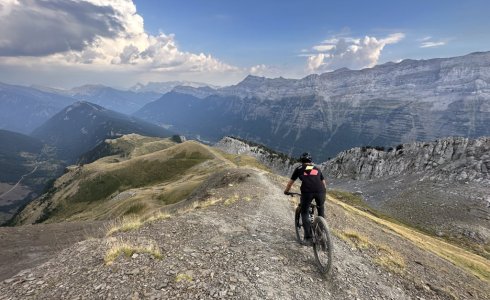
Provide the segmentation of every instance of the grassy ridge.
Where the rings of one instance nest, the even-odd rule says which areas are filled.
[[[447,260],[483,280],[490,283],[490,261],[482,257],[444,241],[420,232],[405,225],[387,220],[345,203],[343,201],[336,199],[333,193],[330,194],[329,200],[335,204],[341,206],[346,210],[367,218],[389,229],[403,237],[409,240],[421,249],[429,251]]]
[[[174,179],[179,176],[192,167],[205,161],[207,158],[196,152],[191,158],[178,158],[178,155],[166,161],[153,161],[145,160],[122,169],[116,170],[103,174],[97,176],[81,183],[79,189],[76,194],[71,197],[68,201],[77,202],[92,202],[101,200],[106,198],[117,191],[140,187],[154,184],[160,182],[169,181]]]

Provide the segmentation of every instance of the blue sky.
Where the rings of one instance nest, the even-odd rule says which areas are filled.
[[[490,1],[477,0],[459,1],[394,1],[312,1],[229,1],[224,0],[190,1],[109,0],[105,1],[89,0],[49,0],[34,3],[27,0],[0,0],[0,71],[0,81],[23,84],[37,84],[66,87],[87,83],[100,83],[125,88],[137,82],[179,80],[192,80],[224,85],[236,83],[248,74],[271,77],[302,77],[312,73],[328,72],[342,67],[359,69],[390,61],[398,61],[406,58],[419,59],[456,56],[478,51],[490,51]]]
[[[210,52],[224,60],[245,66],[253,64],[283,64],[296,59],[298,52],[336,34],[345,33],[350,36],[360,37],[367,36],[383,36],[390,33],[404,32],[407,36],[400,44],[390,46],[383,55],[383,61],[407,58],[425,58],[462,55],[470,52],[490,50],[490,19],[487,14],[490,10],[490,1],[370,1],[236,1],[214,0],[212,1],[135,1],[136,5],[145,20],[145,26],[152,34],[161,31],[175,33],[182,47],[193,52]],[[445,46],[421,48],[418,40],[429,36],[435,41],[446,41]]]

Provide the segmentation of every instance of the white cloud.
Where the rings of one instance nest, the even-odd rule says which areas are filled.
[[[417,41],[422,42],[424,42],[429,40],[433,37],[431,36],[425,36],[425,37],[418,39],[417,40]]]
[[[428,48],[441,46],[446,45],[446,42],[441,41],[439,42],[425,42],[421,43],[420,48]]]
[[[319,45],[312,46],[312,54],[308,55],[307,64],[308,71],[313,72],[322,72],[329,71],[344,67],[352,69],[358,69],[375,66],[378,61],[382,51],[386,45],[398,43],[406,36],[402,33],[395,33],[383,38],[379,38],[366,36],[364,38],[344,37],[334,37],[324,41]]]
[[[17,66],[37,68],[49,66],[53,69],[60,67],[87,72],[91,70],[95,72],[123,72],[138,74],[150,73],[154,74],[185,73],[189,74],[202,73],[242,73],[247,71],[225,63],[209,54],[188,52],[181,50],[172,34],[161,33],[152,35],[145,32],[143,19],[137,12],[134,3],[130,0],[47,0],[43,1],[33,0],[0,0],[0,65]]]
[[[336,45],[328,44],[323,44],[319,45],[313,46],[313,50],[320,52],[323,52],[332,50],[335,46]]]
[[[427,36],[416,41],[420,42],[419,48],[430,48],[442,46],[446,45],[449,40],[450,39],[440,39],[436,41],[434,40],[432,36]]]
[[[269,67],[264,64],[260,64],[258,65],[252,66],[249,71],[251,75],[259,75],[263,76],[269,69]]]

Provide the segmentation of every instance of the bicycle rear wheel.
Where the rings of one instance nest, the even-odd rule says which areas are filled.
[[[301,244],[305,243],[304,242],[304,231],[303,224],[301,216],[301,209],[299,205],[296,209],[295,214],[295,228],[297,241]]]
[[[316,217],[313,225],[314,235],[315,237],[313,246],[315,257],[320,269],[323,274],[328,274],[330,271],[332,263],[333,245],[329,231],[328,226],[324,218],[320,216]]]

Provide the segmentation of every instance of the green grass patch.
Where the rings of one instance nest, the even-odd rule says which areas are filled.
[[[69,200],[73,202],[94,202],[104,199],[118,191],[120,192],[127,189],[141,187],[161,182],[169,181],[179,177],[186,171],[196,165],[204,162],[208,158],[197,152],[185,158],[178,158],[185,154],[179,154],[175,157],[165,161],[151,160],[145,160],[133,163],[126,167],[121,169],[108,172],[82,182],[76,194],[72,196]]]
[[[166,191],[165,191],[161,194],[157,196],[157,200],[161,202],[165,205],[176,203],[188,197],[195,189],[202,182],[193,182],[191,183],[175,186],[176,187]]]

